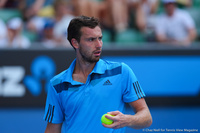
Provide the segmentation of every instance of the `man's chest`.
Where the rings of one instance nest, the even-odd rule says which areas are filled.
[[[75,85],[70,87],[67,91],[63,92],[62,97],[62,101],[63,107],[65,111],[68,116],[73,115],[73,113],[80,109],[91,108],[92,108],[100,106],[104,106],[104,104],[108,104],[106,102],[108,101],[112,103],[112,102],[121,101],[122,99],[123,90],[121,86],[122,86],[122,83],[120,82],[120,78],[117,76],[113,77],[108,77],[92,80],[92,79],[87,82],[84,84],[77,86]]]

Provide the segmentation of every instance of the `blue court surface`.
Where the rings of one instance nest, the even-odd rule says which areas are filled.
[[[153,123],[151,127],[141,130],[135,130],[128,128],[127,129],[126,133],[134,133],[155,132],[188,132],[192,133],[197,132],[195,133],[200,132],[200,107],[192,107],[188,106],[190,107],[150,107],[150,109],[153,119]],[[15,107],[14,109],[8,108],[0,108],[0,133],[44,133],[45,128],[47,123],[43,121],[43,117],[44,109],[40,108],[28,108],[30,109],[24,108],[16,109]],[[128,111],[126,112],[130,114],[130,110],[126,110]]]

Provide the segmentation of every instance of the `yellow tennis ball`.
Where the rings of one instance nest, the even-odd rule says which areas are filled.
[[[115,115],[108,114],[104,114],[101,118],[101,122],[105,124],[109,125],[113,123],[113,120],[111,120],[105,117],[105,115],[113,116]]]

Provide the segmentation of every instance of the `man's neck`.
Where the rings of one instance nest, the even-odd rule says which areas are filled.
[[[94,62],[95,63],[90,63],[85,61],[81,61],[77,59],[76,62],[76,63],[73,74],[73,80],[84,83],[88,80],[87,79],[88,75],[91,73],[96,63]]]
[[[76,60],[76,62],[75,69],[76,73],[83,73],[85,76],[85,74],[88,75],[90,74],[94,67],[96,63],[97,62],[91,63],[89,62]]]

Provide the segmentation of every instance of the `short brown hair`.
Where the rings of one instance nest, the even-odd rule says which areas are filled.
[[[67,38],[68,40],[72,46],[73,48],[73,45],[71,43],[71,39],[74,38],[79,42],[80,42],[81,32],[81,28],[84,27],[88,27],[93,29],[94,28],[97,26],[101,27],[100,26],[100,23],[98,19],[93,17],[82,16],[78,16],[78,17],[73,18],[70,23],[67,30],[67,35],[68,33]]]

